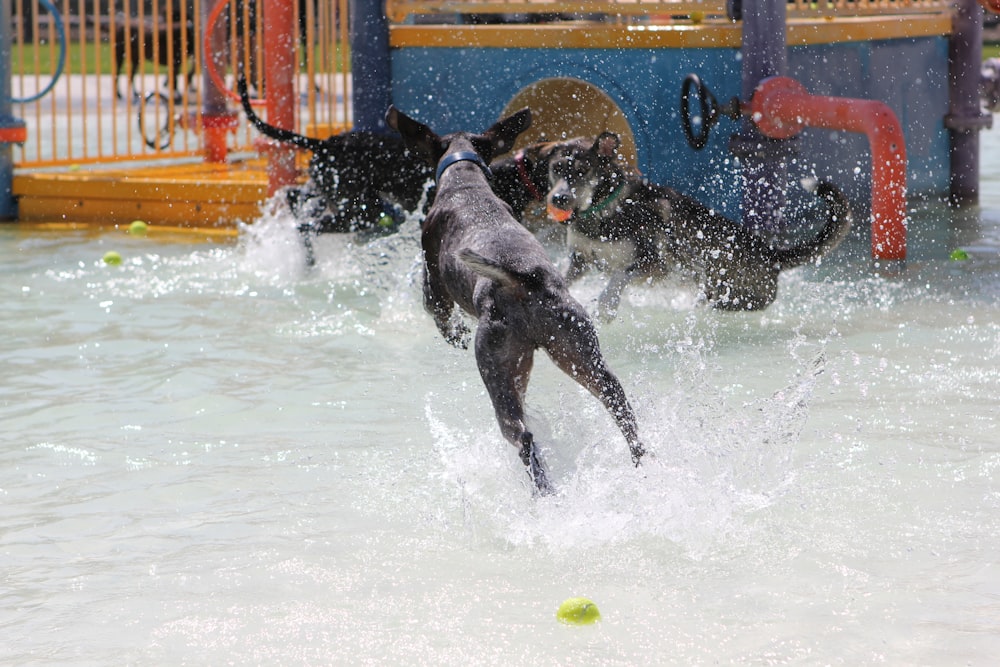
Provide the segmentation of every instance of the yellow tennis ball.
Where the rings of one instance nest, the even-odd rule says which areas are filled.
[[[573,597],[564,601],[559,607],[556,616],[559,621],[566,624],[577,625],[587,625],[595,623],[601,619],[600,613],[595,603],[588,598],[580,597]]]
[[[134,220],[130,225],[128,231],[130,235],[141,236],[146,236],[148,229],[148,224],[141,220]]]
[[[950,253],[950,259],[954,261],[964,261],[969,259],[968,253],[964,250],[959,248],[954,250]]]
[[[122,262],[122,257],[118,252],[114,251],[108,251],[103,257],[103,261],[109,265],[120,265]]]

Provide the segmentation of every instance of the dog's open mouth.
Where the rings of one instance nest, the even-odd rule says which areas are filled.
[[[547,213],[550,218],[556,222],[565,223],[572,215],[572,211],[559,208],[550,203],[548,203],[546,207]]]

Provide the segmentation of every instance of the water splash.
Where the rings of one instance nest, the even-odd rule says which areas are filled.
[[[580,549],[597,549],[653,540],[679,548],[695,559],[742,534],[740,542],[749,541],[754,530],[753,515],[781,497],[795,482],[794,450],[808,414],[812,393],[826,363],[822,353],[802,361],[786,386],[769,397],[734,406],[700,380],[679,386],[667,393],[643,393],[637,400],[641,431],[653,457],[636,470],[631,464],[624,442],[600,404],[573,387],[542,408],[547,416],[528,419],[549,463],[558,491],[554,497],[532,499],[529,480],[513,448],[503,441],[490,419],[493,413],[485,396],[478,397],[481,409],[459,409],[458,401],[436,394],[425,397],[425,413],[440,461],[439,482],[452,491],[466,530],[482,539],[499,540],[514,546],[535,546],[561,554]]]

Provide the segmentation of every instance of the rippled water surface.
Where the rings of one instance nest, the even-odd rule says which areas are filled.
[[[636,405],[643,437],[658,460],[635,471],[622,438],[598,404],[539,356],[528,397],[533,429],[542,437],[559,494],[534,500],[515,452],[501,439],[471,353],[444,344],[420,304],[416,221],[407,222],[401,234],[373,241],[327,237],[319,241],[317,271],[306,272],[288,217],[270,213],[229,242],[62,232],[1,227],[0,450],[0,661],[4,664],[559,664],[859,664],[990,665],[1000,651],[1000,162],[984,157],[983,210],[954,214],[935,204],[914,203],[907,269],[894,278],[870,270],[864,229],[819,267],[788,272],[773,307],[755,314],[717,313],[698,306],[682,284],[639,286],[628,293],[618,321],[599,326],[604,351]],[[590,596],[604,615],[597,626],[571,628],[555,622],[556,607],[568,596]],[[591,306],[603,283],[593,275],[573,288]],[[121,266],[104,265],[102,255],[113,248],[125,258]],[[1000,138],[987,132],[983,155],[993,154]]]

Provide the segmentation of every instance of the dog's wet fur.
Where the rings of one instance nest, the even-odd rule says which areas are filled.
[[[303,187],[289,190],[289,204],[301,222],[300,229],[306,240],[314,234],[379,230],[385,227],[387,214],[391,218],[395,207],[410,212],[421,206],[433,175],[433,170],[424,159],[407,149],[400,137],[364,131],[351,131],[321,139],[310,137],[269,124],[258,116],[251,105],[246,78],[241,75],[236,82],[243,109],[249,120],[260,133],[276,141],[287,143],[312,153],[309,168],[309,180]]]
[[[776,297],[779,272],[815,261],[837,247],[851,229],[852,217],[848,201],[840,190],[826,181],[809,184],[827,208],[827,221],[813,240],[784,249],[717,213],[695,199],[670,188],[649,182],[623,162],[619,154],[620,141],[617,135],[606,131],[596,138],[587,153],[568,156],[550,163],[550,189],[546,199],[550,210],[569,215],[567,237],[571,255],[566,279],[573,281],[594,265],[611,273],[610,282],[599,299],[599,311],[604,318],[615,315],[622,292],[631,281],[679,271],[697,280],[708,303],[719,310],[748,311],[766,309]]]
[[[635,415],[617,377],[607,368],[600,350],[597,333],[584,308],[569,294],[566,284],[538,240],[515,219],[510,206],[495,195],[490,186],[487,165],[496,156],[509,151],[518,135],[530,126],[531,114],[526,108],[499,121],[481,134],[462,132],[439,136],[428,127],[390,106],[386,116],[387,124],[401,134],[408,147],[423,154],[437,170],[435,197],[422,226],[424,304],[444,338],[453,345],[466,348],[470,332],[455,311],[455,306],[477,319],[474,348],[479,371],[491,399],[502,434],[517,449],[539,494],[554,492],[534,438],[525,422],[524,399],[536,349],[543,348],[558,367],[601,400],[615,419],[637,466],[645,451],[638,437]]]

